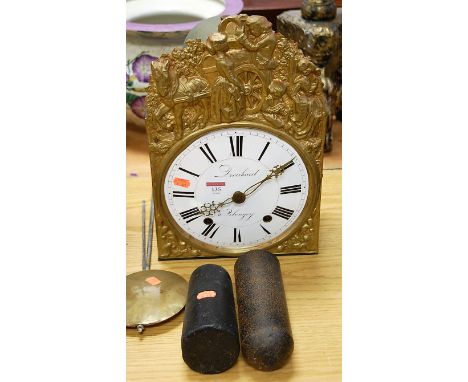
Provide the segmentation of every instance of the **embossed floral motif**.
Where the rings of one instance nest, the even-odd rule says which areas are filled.
[[[132,69],[137,79],[141,82],[148,83],[150,78],[151,70],[151,63],[157,58],[148,54],[142,53],[134,59],[132,65]]]
[[[184,241],[178,239],[170,228],[161,220],[159,224],[159,229],[161,230],[161,234],[160,238],[163,243],[159,248],[159,258],[163,259],[168,258],[193,258],[201,256],[201,251],[193,248]]]
[[[139,117],[143,119],[145,118],[145,98],[144,96],[140,96],[133,101],[130,106],[132,111]]]
[[[311,216],[303,225],[298,232],[274,248],[273,252],[284,253],[302,253],[316,249],[314,247],[314,221]]]

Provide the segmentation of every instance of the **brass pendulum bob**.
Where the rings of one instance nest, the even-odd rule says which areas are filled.
[[[145,227],[145,203],[143,200],[142,205],[142,271],[137,272],[127,275],[126,280],[126,327],[136,327],[139,333],[143,332],[146,326],[150,326],[162,322],[172,317],[181,311],[185,305],[188,285],[186,280],[176,273],[162,270],[150,270],[151,260],[154,217],[154,206],[153,202],[151,203],[149,227],[148,234],[148,241],[146,244]]]

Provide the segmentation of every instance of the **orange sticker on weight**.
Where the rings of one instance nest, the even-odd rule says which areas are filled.
[[[206,298],[212,298],[216,296],[216,292],[212,290],[208,291],[203,291],[198,293],[197,295],[197,299],[200,300]]]
[[[151,285],[155,286],[160,284],[161,282],[162,281],[157,278],[153,276],[151,277],[149,277],[145,279],[146,282]]]
[[[189,188],[190,186],[190,180],[176,177],[176,178],[173,179],[173,183],[174,185],[186,188]]]

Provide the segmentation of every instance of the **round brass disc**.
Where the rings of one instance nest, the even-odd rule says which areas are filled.
[[[185,305],[188,286],[187,281],[179,275],[172,272],[161,270],[148,270],[134,273],[127,275],[126,282],[126,296],[127,300],[126,327],[135,327],[139,325],[147,326],[159,323],[172,317],[182,310]]]

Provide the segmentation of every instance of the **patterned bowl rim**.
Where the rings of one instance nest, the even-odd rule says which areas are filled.
[[[146,24],[138,23],[126,22],[126,27],[127,31],[156,32],[170,32],[185,31],[189,31],[195,27],[200,21],[196,21],[194,22],[171,24]],[[243,6],[243,0],[225,0],[225,8],[223,12],[218,16],[232,15],[236,15],[242,10]]]

